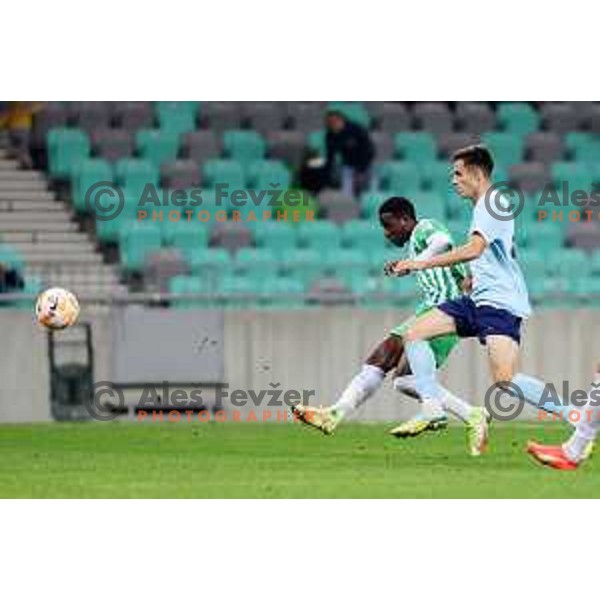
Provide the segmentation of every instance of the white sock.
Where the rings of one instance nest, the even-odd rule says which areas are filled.
[[[355,376],[338,400],[331,408],[339,413],[341,417],[345,417],[366,401],[381,385],[385,377],[385,373],[378,367],[371,365],[364,365],[360,373]]]
[[[453,414],[458,418],[464,422],[468,422],[473,407],[463,400],[454,395],[447,389],[440,385],[442,392],[442,401],[444,408]]]
[[[453,394],[447,389],[440,385],[439,388],[442,393],[441,401],[444,409],[450,412],[464,422],[467,422],[471,414],[472,407],[467,403]],[[414,375],[406,375],[404,376],[395,378],[393,384],[394,389],[411,397],[416,398],[420,398],[416,389],[416,379]]]
[[[589,444],[594,441],[594,437],[589,438],[586,434],[584,436],[578,427],[567,442],[563,445],[563,449],[568,458],[574,462],[580,462],[584,457]]]

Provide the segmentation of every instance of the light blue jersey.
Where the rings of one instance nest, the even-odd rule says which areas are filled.
[[[525,318],[532,314],[526,285],[520,268],[515,258],[514,239],[514,220],[501,220],[492,216],[488,210],[485,200],[482,196],[475,204],[469,234],[478,233],[486,240],[487,246],[482,255],[470,263],[473,282],[471,297],[476,305],[486,305],[506,310],[518,317]],[[489,204],[493,207],[507,205],[508,199],[491,196]]]

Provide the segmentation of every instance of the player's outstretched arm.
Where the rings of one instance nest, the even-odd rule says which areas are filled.
[[[455,264],[468,262],[481,256],[486,247],[486,240],[480,235],[475,232],[467,243],[457,248],[436,256],[422,260],[412,260],[398,261],[394,267],[395,273],[400,276],[409,272],[422,270],[426,269],[451,266]]]

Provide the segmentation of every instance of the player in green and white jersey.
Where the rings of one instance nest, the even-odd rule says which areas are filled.
[[[381,385],[388,373],[395,371],[393,388],[414,398],[419,398],[404,353],[403,335],[414,320],[440,303],[462,296],[468,284],[468,272],[464,265],[457,265],[452,268],[431,269],[419,272],[416,280],[419,297],[419,303],[413,317],[392,330],[387,338],[381,342],[368,358],[361,371],[353,379],[335,404],[326,408],[317,408],[298,405],[292,409],[298,419],[328,434],[332,432],[342,420],[374,394]],[[413,259],[425,259],[447,251],[454,246],[451,234],[443,224],[431,219],[417,220],[414,206],[409,199],[399,197],[392,197],[385,201],[379,209],[380,223],[388,240],[399,248],[408,245],[408,255]],[[421,419],[416,417],[389,432],[398,437],[408,437],[430,430],[440,429],[447,425],[446,415],[434,420]],[[444,403],[446,408],[455,414],[469,426],[471,422],[485,417],[483,409],[472,407],[448,392]],[[459,340],[458,335],[450,334],[433,339],[428,342],[435,356],[438,369],[442,367]],[[390,276],[399,274],[393,272],[394,261],[385,265],[384,273]]]

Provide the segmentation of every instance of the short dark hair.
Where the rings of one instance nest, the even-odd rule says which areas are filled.
[[[467,167],[476,167],[482,170],[488,178],[491,176],[494,168],[494,162],[490,152],[484,145],[473,145],[458,150],[453,154],[452,159],[453,161],[462,160]]]
[[[407,216],[416,221],[416,212],[413,203],[405,197],[394,196],[387,199],[379,208],[379,216],[381,220],[382,214],[389,213],[395,216]]]

